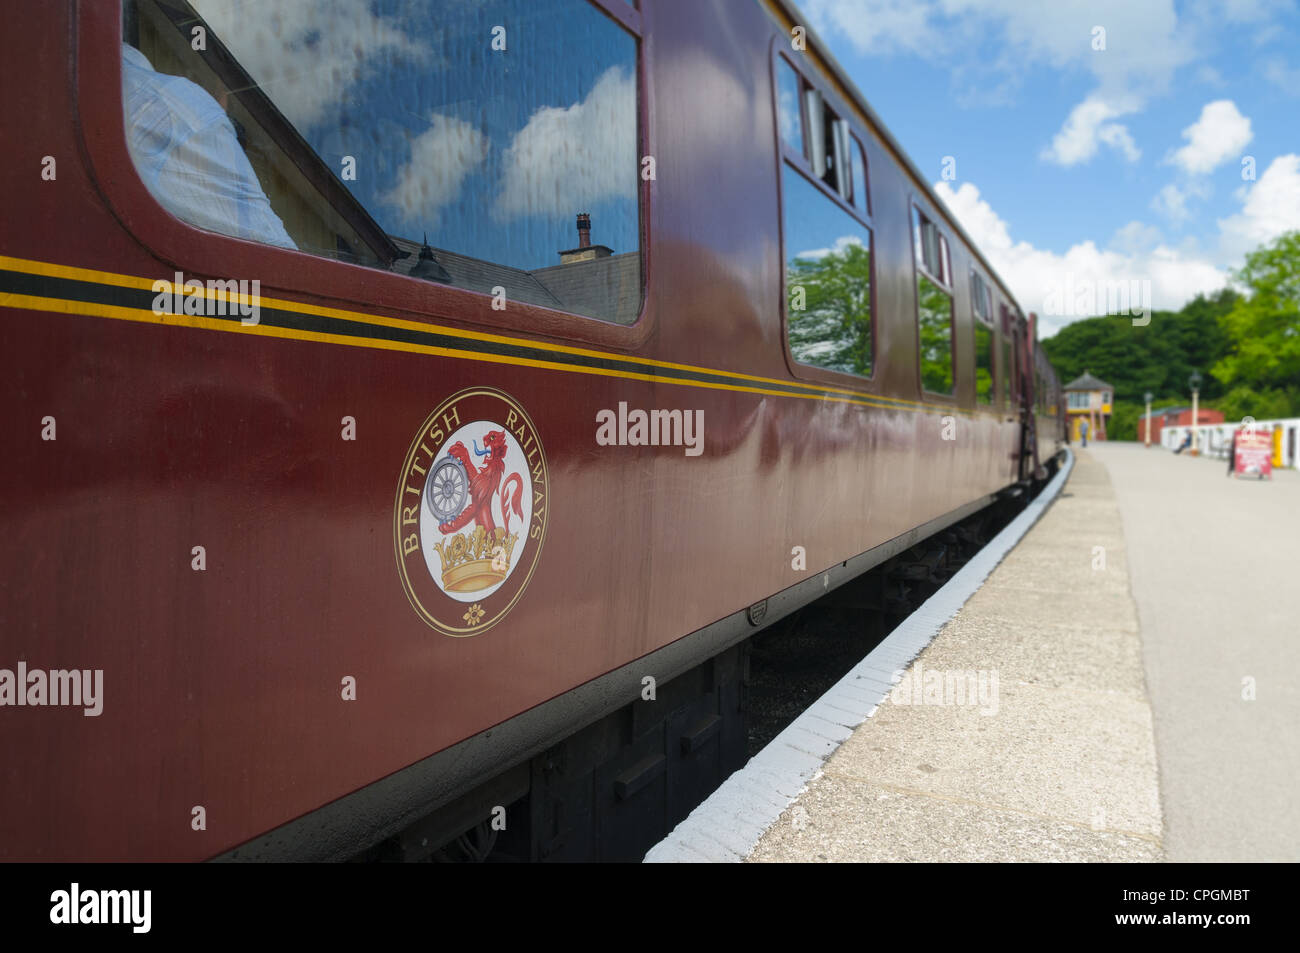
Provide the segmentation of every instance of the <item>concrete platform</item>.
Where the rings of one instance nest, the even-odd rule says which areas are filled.
[[[1225,461],[1174,455],[1160,448],[1105,443],[1091,445],[1088,452],[1105,467],[1114,483],[1128,547],[1127,555],[1140,619],[1147,685],[1154,714],[1165,825],[1165,850],[1170,861],[1300,861],[1300,679],[1300,472],[1276,471],[1272,481],[1228,479]]]
[[[1077,454],[1075,467],[1051,504],[1038,501],[973,562],[648,855],[647,861],[1143,861],[1300,860],[1300,683],[1300,472],[1281,471],[1269,482],[1228,480],[1225,463],[1127,444],[1097,444]],[[965,697],[944,698],[942,681],[964,672],[976,677]]]
[[[905,687],[921,672],[922,692],[889,699],[839,747],[796,800],[760,838],[749,861],[1151,861],[1163,858],[1162,827],[1152,712],[1146,695],[1137,612],[1129,589],[1128,558],[1120,511],[1105,467],[1084,450],[1059,498],[908,670]],[[997,678],[996,704],[944,703],[933,678],[973,671]]]

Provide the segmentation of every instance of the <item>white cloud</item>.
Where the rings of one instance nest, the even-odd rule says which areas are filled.
[[[195,9],[292,123],[302,129],[320,120],[370,69],[377,68],[395,56],[429,55],[412,41],[397,21],[371,12],[369,3],[341,0],[194,0]]]
[[[875,52],[904,51],[923,54],[931,52],[940,38],[937,26],[932,21],[939,12],[939,4],[926,0],[898,3],[893,0],[806,0],[803,7],[815,29],[824,36],[843,35],[860,52]]]
[[[1097,129],[1097,137],[1099,141],[1122,153],[1127,160],[1134,163],[1141,155],[1126,127],[1122,125],[1113,123],[1102,123]]]
[[[1130,254],[1138,254],[1163,242],[1163,236],[1160,229],[1135,220],[1130,222],[1116,231],[1109,244],[1111,249]]]
[[[1119,152],[1130,162],[1136,161],[1141,155],[1126,127],[1110,120],[1137,110],[1133,103],[1110,104],[1094,96],[1086,99],[1074,108],[1049,147],[1043,150],[1040,157],[1067,167],[1092,159],[1102,143]]]
[[[1189,220],[1192,214],[1187,202],[1192,198],[1205,198],[1211,190],[1204,184],[1196,180],[1192,180],[1180,186],[1173,183],[1165,185],[1151,202],[1150,207],[1164,217],[1174,226],[1180,226]]]
[[[1018,0],[808,0],[802,5],[813,27],[824,37],[844,37],[860,54],[883,55],[899,52],[916,53],[959,68],[976,58],[987,58],[995,49],[999,72],[1022,75],[1027,66],[1038,64],[1087,70],[1097,78],[1100,94],[1112,99],[1124,95],[1143,95],[1164,89],[1176,69],[1194,59],[1193,24],[1180,21],[1173,0],[1060,0],[1047,4],[1033,4]],[[1093,50],[1093,27],[1102,25],[1106,31],[1106,50]],[[973,37],[987,38],[987,44],[972,43]]]
[[[1254,23],[1266,20],[1285,10],[1288,0],[1218,0],[1210,5],[1209,12],[1213,15],[1221,16],[1230,23]]]
[[[856,235],[839,236],[832,247],[814,249],[798,252],[794,257],[802,259],[816,260],[833,253],[842,253],[850,246],[864,246],[861,238]]]
[[[433,113],[428,129],[411,142],[410,160],[397,171],[394,187],[379,198],[382,203],[400,209],[404,220],[429,228],[435,226],[439,210],[455,200],[465,179],[487,156],[490,140],[468,121]]]
[[[1206,85],[1217,87],[1222,87],[1224,84],[1223,76],[1219,70],[1211,66],[1206,65],[1199,68],[1196,72],[1196,76],[1198,80]]]
[[[1251,39],[1254,45],[1258,47],[1267,45],[1286,35],[1282,27],[1276,24],[1270,24],[1255,32]]]
[[[1300,94],[1300,68],[1290,68],[1283,59],[1275,57],[1267,61],[1264,65],[1264,76],[1271,83],[1284,92],[1292,96]]]
[[[1228,260],[1236,260],[1261,244],[1269,242],[1288,231],[1300,228],[1300,155],[1292,153],[1276,157],[1254,185],[1239,192],[1243,200],[1242,211],[1219,221],[1221,251]]]
[[[586,99],[569,107],[542,107],[533,114],[505,151],[503,183],[493,214],[498,220],[527,215],[569,215],[607,198],[631,195],[636,186],[637,172],[636,137],[636,92],[633,77],[620,67],[611,67],[597,80]]]
[[[1041,333],[1044,338],[1082,315],[1048,314],[1048,301],[1071,297],[1071,290],[1092,286],[1104,303],[1106,289],[1124,283],[1150,281],[1152,309],[1178,309],[1199,292],[1209,293],[1226,285],[1227,274],[1207,258],[1191,249],[1172,248],[1160,241],[1159,231],[1135,221],[1118,230],[1110,248],[1099,248],[1091,239],[1075,244],[1062,254],[1036,248],[1026,241],[1013,242],[1008,226],[981,197],[978,188],[968,181],[955,191],[947,182],[936,183],[934,188],[1009,287],[1025,310],[1039,313]]]
[[[1238,157],[1253,137],[1250,119],[1241,114],[1233,101],[1225,99],[1207,103],[1202,109],[1199,119],[1182,131],[1182,136],[1188,143],[1172,153],[1166,161],[1176,165],[1191,175],[1202,175],[1210,172],[1231,158]]]
[[[1191,215],[1186,206],[1187,194],[1172,183],[1164,186],[1152,201],[1151,208],[1159,213],[1175,225],[1183,224]]]

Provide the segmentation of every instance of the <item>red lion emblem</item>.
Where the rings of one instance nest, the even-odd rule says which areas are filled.
[[[470,476],[468,489],[469,501],[464,510],[454,519],[439,525],[439,530],[445,534],[456,532],[473,520],[491,537],[496,529],[491,509],[494,496],[499,493],[501,498],[505,533],[509,533],[509,518],[511,510],[522,519],[521,497],[523,481],[518,472],[511,474],[502,484],[507,448],[504,431],[494,430],[488,432],[484,439],[486,451],[475,451],[488,457],[484,466],[477,470],[463,442],[458,441],[447,449],[447,453],[461,462]],[[513,498],[508,497],[512,482],[515,486]]]

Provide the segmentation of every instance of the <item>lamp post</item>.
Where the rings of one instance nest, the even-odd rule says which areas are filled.
[[[1192,393],[1192,438],[1191,455],[1196,456],[1199,452],[1199,438],[1197,429],[1198,421],[1198,400],[1199,388],[1202,378],[1198,371],[1193,371],[1189,378],[1189,383]]]
[[[1151,403],[1154,395],[1148,390],[1144,395],[1146,410],[1145,441],[1144,442],[1145,447],[1149,448],[1151,441],[1150,427],[1151,421]]]

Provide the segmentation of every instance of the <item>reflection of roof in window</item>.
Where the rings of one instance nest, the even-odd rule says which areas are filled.
[[[450,286],[492,295],[494,288],[504,288],[507,300],[590,316],[624,325],[633,323],[639,313],[641,298],[639,253],[633,252],[528,271],[434,247],[433,252],[437,261],[450,276]],[[392,236],[394,243],[409,255],[394,264],[394,272],[408,275],[418,262],[420,242]]]

